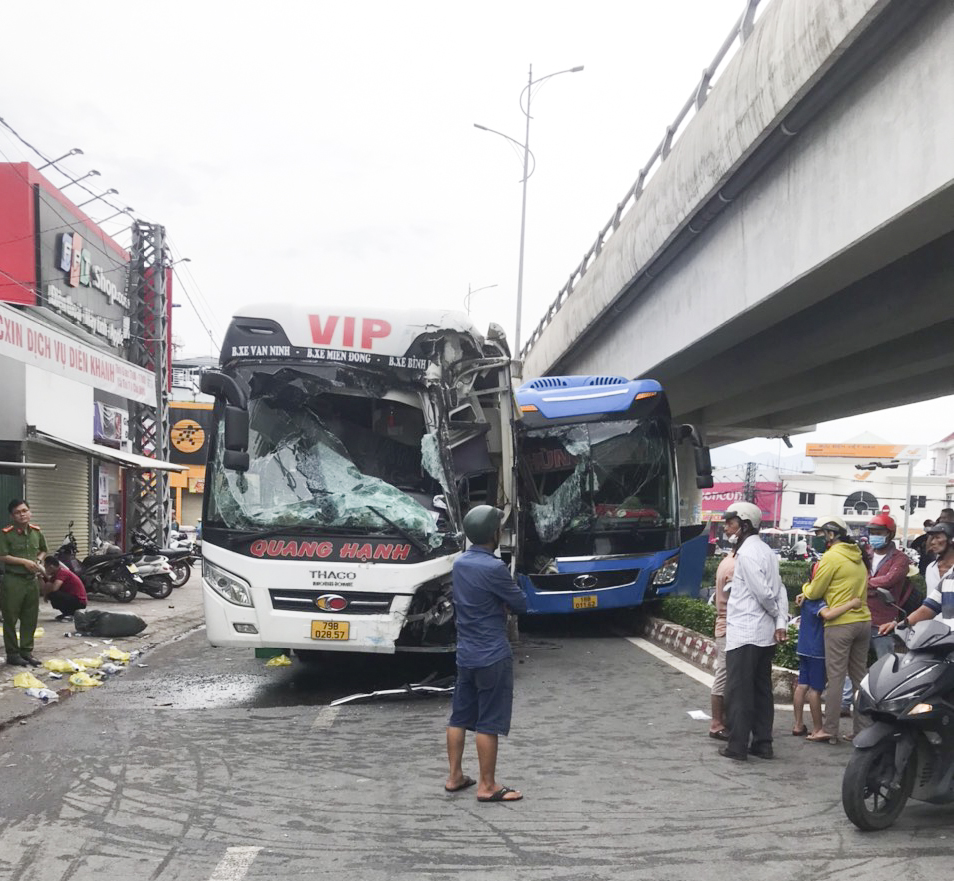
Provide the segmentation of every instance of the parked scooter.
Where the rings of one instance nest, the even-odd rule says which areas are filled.
[[[136,596],[139,589],[144,587],[144,583],[129,555],[118,554],[113,552],[100,553],[101,547],[94,546],[94,552],[80,561],[78,557],[78,546],[72,530],[73,521],[71,521],[64,541],[53,555],[81,578],[88,594],[97,594],[112,597],[122,603],[131,602]]]
[[[935,804],[954,802],[954,636],[954,630],[937,618],[909,625],[906,616],[896,627],[897,636],[903,640],[908,653],[885,655],[872,666],[860,685],[857,711],[875,720],[873,725],[860,732],[853,740],[854,750],[843,777],[842,798],[845,814],[860,830],[869,831],[884,829],[894,823],[910,797]],[[887,589],[877,590],[885,602],[898,608]]]
[[[142,532],[134,531],[132,538],[131,551],[140,554],[143,561],[151,565],[159,565],[159,561],[165,561],[170,570],[168,574],[171,587],[179,587],[185,584],[191,575],[191,562],[195,554],[191,547],[176,547],[160,548]]]

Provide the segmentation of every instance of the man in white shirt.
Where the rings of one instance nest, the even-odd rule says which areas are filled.
[[[780,578],[778,560],[771,548],[759,538],[761,511],[756,505],[745,502],[731,504],[726,510],[724,530],[729,542],[736,545],[736,567],[727,607],[726,654],[726,701],[729,738],[727,745],[719,751],[722,756],[739,761],[747,760],[749,754],[766,759],[773,759],[772,732],[774,717],[771,670],[776,644],[787,640],[788,608],[787,594]]]
[[[922,605],[907,617],[908,624],[915,624],[921,621],[932,619],[939,615],[943,622],[954,628],[954,522],[940,520],[926,530],[928,536],[927,549],[935,555],[935,560],[926,568],[925,579],[927,593]],[[889,621],[879,628],[879,635],[891,633],[895,628],[895,621]]]
[[[803,537],[799,537],[794,544],[794,555],[803,560],[807,555],[808,548],[806,539]]]

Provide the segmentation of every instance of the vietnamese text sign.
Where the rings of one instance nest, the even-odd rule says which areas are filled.
[[[927,450],[926,445],[868,444],[806,444],[806,456],[814,458],[832,457],[837,458],[861,458],[875,460],[881,459],[918,460],[926,458]]]
[[[62,334],[6,305],[0,304],[0,354],[93,387],[154,407],[156,403],[155,377],[153,373],[123,360],[102,352]]]

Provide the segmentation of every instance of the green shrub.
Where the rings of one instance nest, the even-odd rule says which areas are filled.
[[[777,644],[773,664],[783,667],[797,671],[799,665],[796,650],[798,634],[798,628],[793,624],[788,627],[788,642]]]
[[[709,637],[713,637],[716,617],[715,607],[703,601],[687,597],[676,596],[663,598],[654,611],[661,617],[674,623]]]
[[[779,569],[781,579],[786,589],[790,603],[801,591],[802,587],[809,579],[811,564],[806,561],[780,561]]]

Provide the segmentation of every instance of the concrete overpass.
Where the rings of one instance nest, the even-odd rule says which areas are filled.
[[[556,373],[609,373],[656,378],[667,388],[675,415],[703,426],[711,443],[793,433],[820,421],[954,393],[954,0],[771,0],[752,29],[739,21],[744,41],[710,92],[703,81],[695,112],[675,143],[660,145],[655,171],[643,188],[638,180],[627,213],[612,217],[524,348],[524,377]]]

